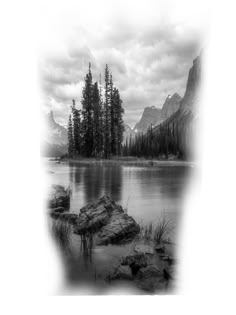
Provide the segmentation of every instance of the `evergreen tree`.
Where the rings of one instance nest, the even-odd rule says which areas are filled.
[[[91,65],[89,62],[89,69],[88,73],[85,78],[85,85],[82,92],[82,102],[81,100],[82,105],[83,125],[83,152],[85,156],[90,157],[92,156],[93,150],[93,98],[92,100],[93,92],[92,74],[91,71]]]
[[[120,155],[121,153],[123,138],[124,127],[123,116],[124,110],[122,106],[122,101],[120,97],[119,90],[116,88],[115,88],[113,93],[113,97],[114,101],[113,100],[114,112],[114,142],[115,152],[114,150],[115,155]]]
[[[76,109],[75,104],[75,100],[72,100],[72,106],[73,124],[73,130],[74,148],[74,154],[76,155],[80,155],[81,153],[81,127],[80,114],[80,110]]]
[[[110,144],[111,148],[110,150],[112,155],[115,155],[116,153],[116,125],[115,108],[115,93],[114,95],[115,89],[113,91],[113,81],[111,73],[110,75]]]
[[[74,149],[73,132],[73,128],[71,114],[69,115],[68,126],[68,153],[69,157],[73,157],[74,153]]]
[[[110,125],[110,111],[111,95],[110,82],[110,78],[108,66],[106,63],[105,70],[105,82],[104,109],[104,157],[107,158],[110,156],[111,150],[111,144]]]
[[[93,87],[93,106],[94,110],[93,123],[93,154],[96,158],[102,155],[102,131],[103,133],[102,126],[102,105],[100,97],[101,97],[101,91],[99,91],[97,82],[96,81]]]

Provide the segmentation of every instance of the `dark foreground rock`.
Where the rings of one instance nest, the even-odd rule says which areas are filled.
[[[137,274],[136,281],[137,286],[143,290],[153,292],[158,290],[159,291],[163,291],[166,287],[167,286],[167,282],[162,271],[156,266],[154,265],[148,265],[147,267],[143,268],[141,268]]]
[[[142,290],[146,291],[150,293],[162,293],[166,291],[174,277],[175,269],[170,266],[169,262],[161,260],[159,255],[165,255],[167,254],[159,254],[158,251],[165,252],[165,248],[163,244],[156,246],[154,242],[150,241],[145,241],[138,239],[132,247],[131,252],[127,255],[121,258],[116,268],[112,268],[108,278],[110,280],[130,280],[134,281],[135,285]],[[130,273],[132,276],[131,278]]]
[[[59,185],[52,185],[50,194],[48,202],[48,207],[52,209],[55,208],[62,207],[65,209],[69,209],[70,203],[70,191],[69,189],[65,189],[63,186]]]
[[[74,233],[81,235],[92,234],[94,235],[96,244],[99,245],[115,244],[130,241],[139,233],[140,229],[139,225],[135,221],[132,217],[127,215],[124,211],[121,206],[117,204],[107,196],[104,196],[96,202],[89,204],[81,209],[78,218],[77,222],[74,229]]]

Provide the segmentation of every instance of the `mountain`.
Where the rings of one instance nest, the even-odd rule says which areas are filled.
[[[161,109],[154,107],[156,106],[152,106],[150,107],[146,107],[139,122],[135,124],[134,130],[136,133],[139,132],[145,133],[151,125],[151,124],[154,125],[158,124],[161,120]]]
[[[163,108],[157,108],[154,106],[145,108],[142,116],[139,122],[135,125],[134,130],[136,132],[146,133],[148,129],[151,125],[156,126],[158,125],[169,117],[175,112],[179,109],[182,98],[176,93],[172,95],[173,96],[168,95],[162,107]]]
[[[67,153],[67,132],[66,128],[65,128],[56,122],[54,118],[53,112],[51,110],[51,112],[43,116],[43,133],[41,139],[41,155],[44,156],[49,156],[51,157],[60,156],[66,153]]]
[[[135,134],[135,132],[128,124],[124,123],[124,128],[123,139],[123,143],[125,143],[127,139],[129,139],[131,135],[132,138]]]
[[[193,62],[193,64],[189,72],[185,93],[183,99],[181,100],[179,109],[161,124],[153,128],[153,134],[161,136],[163,129],[167,128],[168,130],[172,130],[173,134],[177,135],[179,148],[181,146],[181,155],[185,158],[189,158],[193,156],[193,150],[192,145],[196,132],[196,128],[198,116],[197,111],[197,107],[199,100],[199,94],[201,75],[201,56],[198,56]]]
[[[176,93],[171,96],[169,94],[165,101],[161,110],[161,122],[165,120],[169,117],[175,112],[179,109],[182,98]]]

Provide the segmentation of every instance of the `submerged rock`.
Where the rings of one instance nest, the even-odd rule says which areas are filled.
[[[52,185],[50,194],[48,202],[48,207],[52,209],[55,208],[62,207],[68,209],[70,205],[70,190],[68,189],[66,190],[63,186],[59,185]]]
[[[140,245],[136,245],[134,249],[135,252],[147,254],[154,255],[154,251],[152,247],[148,245],[142,244],[138,244]]]
[[[118,279],[123,280],[121,279],[126,280],[132,280],[133,278],[133,276],[131,268],[128,266],[120,265],[114,272],[110,277],[110,280],[114,280]]]
[[[88,233],[92,233],[95,237],[95,241],[97,245],[104,245],[125,242],[133,239],[137,233],[139,233],[140,229],[139,225],[135,221],[134,219],[126,214],[121,206],[117,204],[107,196],[104,196],[98,200],[98,202],[91,203],[81,209],[75,226],[74,233],[81,235]]]

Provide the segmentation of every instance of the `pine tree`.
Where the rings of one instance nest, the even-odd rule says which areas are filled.
[[[124,110],[122,106],[122,101],[120,97],[119,91],[116,87],[114,90],[113,96],[114,100],[114,119],[115,125],[114,130],[115,130],[114,134],[115,140],[115,153],[116,155],[120,155],[122,150],[123,135],[124,131],[124,127],[123,116]]]
[[[93,150],[93,98],[92,100],[93,90],[92,76],[91,69],[91,65],[89,62],[89,69],[88,73],[85,78],[85,85],[82,92],[82,102],[81,100],[82,105],[83,125],[83,152],[85,156],[90,157],[92,156]]]
[[[101,91],[99,91],[97,82],[96,81],[93,87],[93,106],[94,110],[93,123],[93,154],[96,158],[102,155],[102,131],[103,133],[102,126],[102,105],[100,97],[101,97]]]
[[[114,155],[116,154],[116,135],[115,131],[116,127],[115,106],[115,88],[113,91],[113,81],[111,73],[110,75],[110,140],[111,150],[111,154]]]
[[[74,148],[74,154],[76,155],[80,155],[81,151],[81,127],[80,114],[80,110],[78,110],[75,106],[75,100],[72,100],[72,107],[73,125],[73,130]]]
[[[73,157],[74,153],[74,149],[73,132],[73,128],[71,114],[69,115],[68,126],[68,153],[69,157]]]
[[[106,63],[105,70],[105,96],[104,103],[104,156],[106,159],[109,158],[111,151],[111,144],[110,125],[110,104],[111,99],[110,95],[111,95],[110,83],[110,79],[108,66]]]

